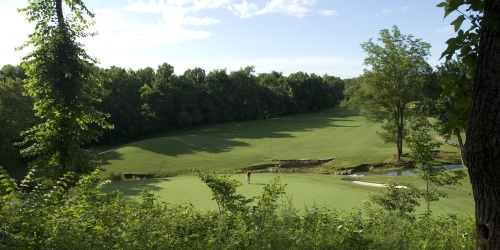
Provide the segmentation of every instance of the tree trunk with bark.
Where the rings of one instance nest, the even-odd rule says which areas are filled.
[[[476,249],[500,249],[500,26],[490,21],[500,20],[500,1],[492,0],[485,0],[484,21],[480,31],[480,41],[478,49],[477,66],[474,81],[469,124],[467,132],[466,151],[466,158],[475,201],[476,231]]]
[[[467,166],[465,151],[465,146],[463,142],[463,140],[461,134],[461,129],[456,129],[455,128],[454,133],[457,138],[457,140],[459,148],[461,159],[462,164],[464,167],[468,167]]]
[[[404,124],[404,110],[398,106],[396,118],[397,130],[397,139],[396,137],[397,143],[397,152],[396,159],[397,163],[401,163],[401,158],[403,154],[402,147],[403,149],[403,140],[404,134],[403,136]]]

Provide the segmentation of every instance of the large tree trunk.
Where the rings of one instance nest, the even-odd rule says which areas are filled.
[[[474,81],[469,126],[467,131],[466,152],[467,164],[474,195],[476,223],[476,249],[500,249],[500,27],[496,24],[492,24],[485,21],[481,26],[477,65]],[[500,20],[500,1],[494,0],[486,0],[484,12],[485,20]]]

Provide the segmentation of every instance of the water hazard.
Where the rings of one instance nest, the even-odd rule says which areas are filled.
[[[406,169],[402,170],[393,171],[383,172],[354,172],[355,175],[362,175],[366,176],[371,175],[381,175],[394,176],[409,175],[413,175],[417,173],[418,169]],[[463,168],[463,165],[443,165],[445,166],[440,166],[445,168],[448,170],[453,170]]]

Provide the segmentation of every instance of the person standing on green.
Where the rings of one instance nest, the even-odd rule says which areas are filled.
[[[247,182],[248,184],[252,184],[250,182],[251,170],[250,170],[246,172],[246,176]]]

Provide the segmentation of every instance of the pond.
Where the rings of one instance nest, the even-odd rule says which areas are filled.
[[[413,169],[407,169],[394,171],[382,172],[354,172],[355,175],[366,175],[364,176],[371,175],[382,175],[393,176],[410,175],[414,175],[416,170],[415,168]],[[463,165],[444,165],[440,167],[442,167],[446,168],[448,170],[453,170],[463,168]]]

